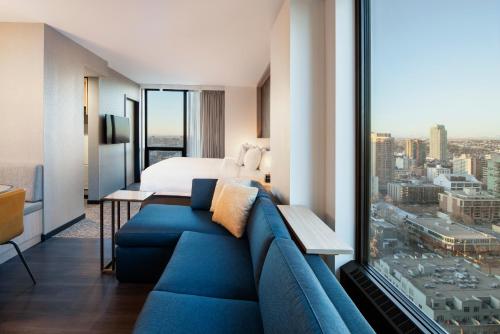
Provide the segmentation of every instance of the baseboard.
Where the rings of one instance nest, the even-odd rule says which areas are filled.
[[[87,200],[87,204],[100,204],[100,201],[98,200]]]
[[[47,240],[61,232],[66,229],[78,222],[86,218],[85,214],[83,214],[61,226],[46,234],[42,234],[41,239],[42,243],[43,242]]]

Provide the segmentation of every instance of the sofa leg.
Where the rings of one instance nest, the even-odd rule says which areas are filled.
[[[36,285],[36,281],[28,265],[23,256],[21,251],[18,246],[14,241],[7,241],[7,243],[9,243],[13,245],[22,262],[31,278],[34,284]]]

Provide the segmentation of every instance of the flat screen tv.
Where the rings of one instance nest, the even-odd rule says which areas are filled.
[[[118,116],[106,114],[105,117],[105,141],[107,144],[130,143],[130,126],[129,119],[125,117]]]

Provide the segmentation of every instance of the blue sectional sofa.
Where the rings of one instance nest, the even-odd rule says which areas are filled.
[[[374,333],[323,261],[319,256],[303,255],[296,246],[269,195],[261,187],[250,214],[245,236],[241,239],[234,238],[221,227],[211,221],[211,215],[208,211],[215,180],[193,180],[193,206],[197,208],[163,205],[150,205],[145,207],[117,233],[117,277],[122,281],[158,281],[149,295],[136,323],[134,334],[166,333]],[[205,199],[197,197],[196,193],[203,193]],[[212,193],[204,191],[200,190],[212,189]]]

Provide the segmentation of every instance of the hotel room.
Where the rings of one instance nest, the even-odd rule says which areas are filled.
[[[0,333],[368,333],[407,333],[500,334],[500,138],[496,128],[500,107],[500,0],[445,0],[121,0],[0,0]]]

